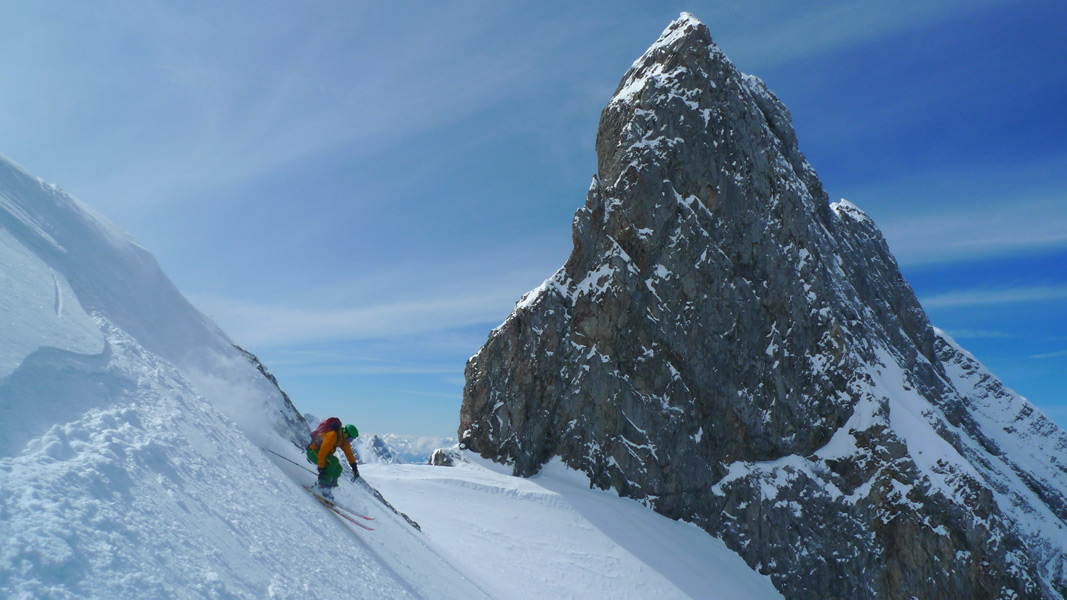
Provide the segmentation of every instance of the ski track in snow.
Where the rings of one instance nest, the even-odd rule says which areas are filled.
[[[49,267],[47,263],[24,247],[11,233],[4,229],[0,218],[0,327],[0,381],[19,368],[27,358],[42,347],[51,347],[86,354],[95,354],[102,350],[103,336],[94,322],[74,297],[65,278]],[[0,202],[0,217],[5,208]]]
[[[63,316],[63,293],[58,278],[55,273],[56,272],[50,270],[54,285],[55,297],[54,308],[56,317],[61,319]]]

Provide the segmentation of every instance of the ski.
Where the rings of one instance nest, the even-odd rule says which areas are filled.
[[[331,499],[321,495],[309,486],[302,486],[308,491],[321,501],[329,504],[331,508],[336,508],[346,512],[355,517],[370,521],[377,520],[373,517],[367,516],[338,503]]]
[[[322,504],[335,514],[364,529],[370,531],[374,531],[374,528],[368,526],[355,519],[349,515],[336,508],[326,500],[318,498]]]

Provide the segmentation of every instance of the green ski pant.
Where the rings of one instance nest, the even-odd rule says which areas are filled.
[[[338,479],[343,472],[343,468],[335,455],[331,454],[326,459],[325,472],[323,476],[319,481],[319,484],[325,487],[336,487]],[[318,465],[318,454],[317,450],[309,448],[307,451],[307,459],[313,464]]]

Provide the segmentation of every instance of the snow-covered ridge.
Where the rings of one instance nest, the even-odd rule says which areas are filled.
[[[5,158],[0,158],[0,284],[0,321],[7,324],[0,339],[0,387],[0,398],[48,378],[58,350],[73,360],[98,355],[100,364],[107,364],[107,349],[98,323],[105,322],[129,335],[148,351],[164,359],[181,371],[184,378],[250,435],[265,430],[280,431],[292,439],[304,436],[302,420],[274,383],[264,376],[218,327],[192,306],[161,271],[153,256],[114,225],[55,186],[47,184]],[[33,406],[8,407],[9,414],[21,416],[16,432],[6,438],[5,451],[18,451],[16,438],[40,434],[49,423],[56,405],[61,407],[72,390],[55,387],[36,390]],[[71,387],[91,386],[97,367],[86,368],[79,383],[69,382]]]
[[[830,205],[831,209],[840,217],[848,217],[858,222],[874,223],[863,210],[847,200],[842,199],[839,201]]]
[[[972,464],[996,495],[998,504],[1012,519],[1013,525],[1035,555],[1054,573],[1067,568],[1067,434],[1026,399],[1004,386],[1001,381],[944,332],[938,329],[938,353],[959,396],[956,402],[966,406],[968,419],[950,428],[957,435],[959,455]],[[987,457],[990,453],[995,457],[991,464]]]
[[[49,226],[40,220],[43,215],[39,210],[44,207],[38,200],[42,194],[50,197],[65,209],[78,214],[77,218],[95,229],[106,239],[119,246],[136,244],[132,237],[105,217],[77,199],[67,194],[57,186],[33,175],[23,167],[0,153],[0,178],[5,184],[0,194],[0,204],[7,215],[16,219],[24,226],[60,251],[66,251],[64,245],[48,233]]]

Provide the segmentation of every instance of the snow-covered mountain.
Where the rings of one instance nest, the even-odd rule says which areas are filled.
[[[831,204],[814,170],[800,153],[787,109],[758,78],[740,73],[712,41],[707,27],[685,13],[628,70],[601,116],[597,138],[598,172],[573,223],[574,250],[563,268],[523,299],[467,366],[459,443],[528,477],[557,456],[600,486],[640,500],[665,515],[693,522],[721,538],[789,598],[1064,598],[1067,590],[1067,434],[1000,382],[944,333],[933,328],[873,221],[848,201]]]
[[[365,466],[363,482],[344,481],[336,493],[338,501],[373,518],[370,532],[342,520],[300,487],[316,479],[302,452],[309,428],[266,368],[184,300],[145,250],[85,206],[0,156],[0,597],[13,599],[138,598],[296,598],[335,596],[366,599],[673,598],[699,597],[705,589],[729,590],[732,598],[776,598],[768,579],[750,570],[720,542],[691,527],[669,521],[614,493],[592,490],[584,476],[557,465],[533,482],[510,477],[458,452],[455,468],[377,463]],[[414,458],[447,441],[372,436],[401,459]],[[708,557],[718,566],[711,569],[691,556]]]

